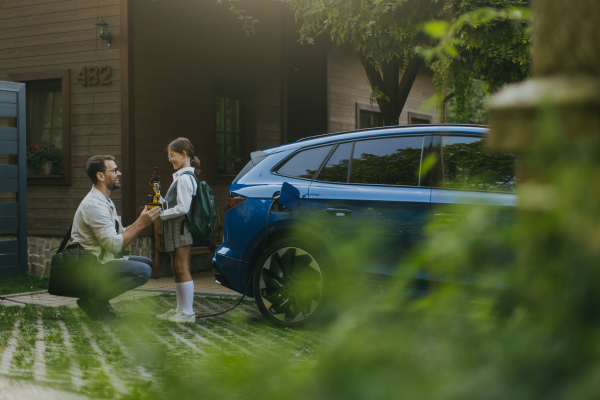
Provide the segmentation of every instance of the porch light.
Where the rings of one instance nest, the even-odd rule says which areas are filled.
[[[113,37],[111,33],[107,31],[107,28],[108,24],[104,21],[102,17],[100,17],[100,18],[96,24],[98,32],[98,36],[101,38],[102,42],[106,41],[107,42],[109,47],[110,47]]]

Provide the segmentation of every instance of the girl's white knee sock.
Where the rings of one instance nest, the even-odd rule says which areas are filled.
[[[193,280],[186,282],[180,282],[180,286],[182,294],[182,311],[187,314],[194,314],[193,308],[194,286]]]
[[[177,306],[176,311],[178,312],[182,311],[183,307],[182,292],[181,287],[181,283],[175,283],[176,296],[177,300]]]

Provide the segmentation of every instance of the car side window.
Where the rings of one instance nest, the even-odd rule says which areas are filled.
[[[305,150],[296,154],[284,163],[277,171],[278,174],[284,175],[290,177],[309,179],[312,179],[326,157],[329,153],[333,146],[334,145],[329,145]]]
[[[505,192],[516,192],[515,155],[505,152],[488,149],[483,138],[476,137],[441,136],[441,179],[437,179],[436,186],[454,189]]]
[[[329,182],[346,183],[348,179],[348,171],[352,147],[352,143],[342,143],[335,150],[315,180]]]
[[[350,183],[356,183],[390,185],[419,186],[419,174],[421,165],[424,137],[420,136],[397,137],[358,141],[355,144],[351,167]]]

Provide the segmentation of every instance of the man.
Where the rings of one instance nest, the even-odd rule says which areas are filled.
[[[112,192],[120,187],[120,173],[112,155],[95,155],[87,161],[85,169],[93,184],[91,191],[83,200],[76,211],[72,229],[72,239],[83,246],[86,251],[96,256],[101,264],[95,277],[96,292],[89,297],[78,299],[77,304],[91,318],[114,318],[115,314],[111,311],[109,300],[123,293],[146,283],[150,276],[153,264],[150,258],[135,256],[123,256],[123,251],[139,234],[143,229],[153,223],[159,214],[160,208],[144,209],[138,219],[129,227],[123,228],[114,204],[110,198]]]

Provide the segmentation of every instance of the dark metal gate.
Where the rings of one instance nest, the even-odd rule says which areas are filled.
[[[26,165],[25,84],[0,81],[0,125],[0,276],[23,274],[28,271],[27,246],[27,186]]]

